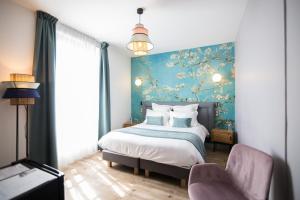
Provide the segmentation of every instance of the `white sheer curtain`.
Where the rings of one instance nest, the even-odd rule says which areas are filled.
[[[74,161],[91,154],[97,151],[98,126],[99,88],[99,68],[100,56],[99,43],[87,36],[62,24],[57,24],[56,37],[57,37],[56,58],[56,118],[57,140],[58,163],[61,168]]]

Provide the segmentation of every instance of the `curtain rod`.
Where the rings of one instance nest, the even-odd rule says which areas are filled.
[[[100,47],[102,42],[97,40],[97,39],[85,33],[83,33],[83,32],[76,29],[70,26],[65,24],[58,21],[57,24],[59,26],[61,26],[65,28],[70,30],[71,31],[75,32],[77,34],[85,37],[88,38],[96,43],[98,43],[96,44]]]

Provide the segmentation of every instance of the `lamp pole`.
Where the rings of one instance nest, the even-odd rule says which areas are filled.
[[[26,157],[28,160],[29,156],[29,129],[28,122],[28,118],[29,112],[28,114],[29,110],[28,111],[29,107],[27,104],[25,108],[26,110]]]
[[[16,108],[16,161],[18,161],[19,145],[19,106],[17,103]]]

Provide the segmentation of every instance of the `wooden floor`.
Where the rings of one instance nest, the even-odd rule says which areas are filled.
[[[101,153],[97,153],[89,157],[76,162],[70,165],[64,170],[65,176],[65,194],[66,200],[120,200],[118,199],[127,200],[152,200],[157,199],[162,200],[166,199],[183,200],[188,200],[187,188],[179,188],[179,180],[169,177],[157,174],[151,173],[150,178],[145,178],[142,170],[140,171],[140,175],[133,175],[133,169],[121,165],[113,164],[112,168],[107,167],[107,163],[103,161]],[[220,164],[224,167],[229,153],[222,151],[213,152],[207,149],[207,156],[206,161]]]

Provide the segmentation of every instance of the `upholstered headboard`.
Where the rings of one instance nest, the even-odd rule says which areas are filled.
[[[206,127],[208,131],[211,131],[215,126],[215,122],[216,110],[215,112],[216,103],[212,102],[155,102],[146,101],[142,102],[142,112],[145,119],[146,109],[152,109],[152,103],[155,103],[163,105],[173,105],[171,106],[180,105],[184,105],[195,104],[195,103],[199,104],[198,111],[198,115],[197,120],[198,118],[198,122]]]

